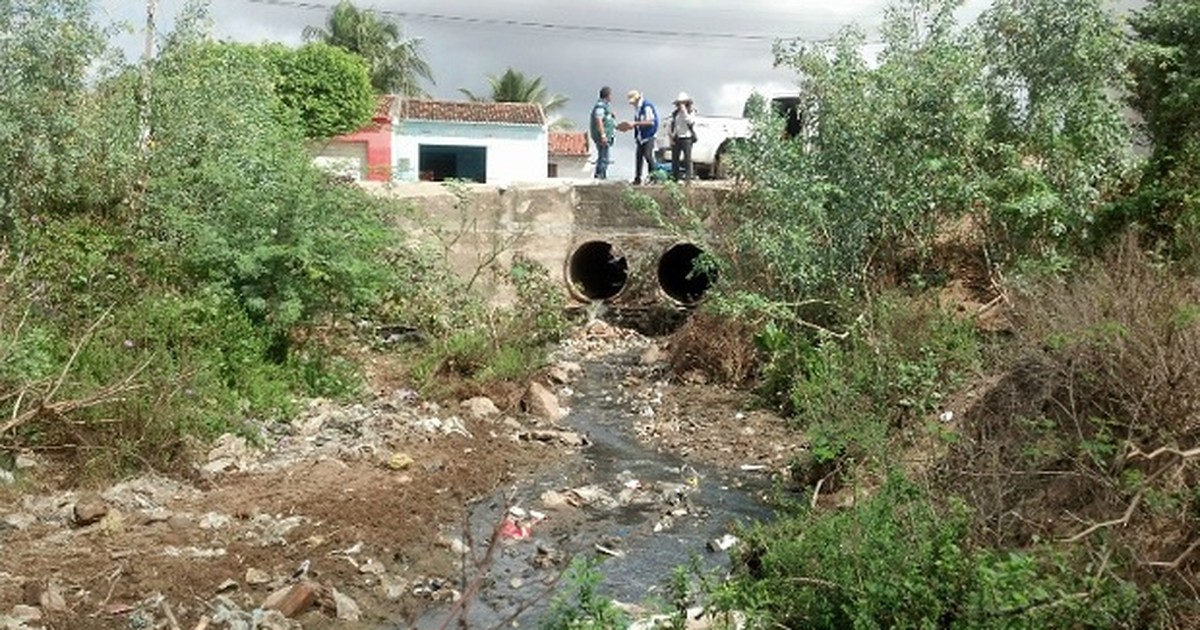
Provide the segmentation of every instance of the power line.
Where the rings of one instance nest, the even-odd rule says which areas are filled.
[[[495,26],[527,28],[548,31],[569,31],[581,33],[643,37],[701,38],[711,40],[768,44],[780,39],[796,39],[781,35],[686,31],[578,24],[552,23],[543,21],[480,17],[450,14],[379,9],[366,9],[371,13],[404,19],[465,24],[476,26]],[[331,11],[335,6],[300,0],[244,0],[251,3],[308,10]]]

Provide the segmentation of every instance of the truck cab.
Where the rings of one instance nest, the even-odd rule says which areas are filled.
[[[692,161],[696,177],[703,179],[725,179],[728,175],[728,162],[724,159],[733,145],[750,136],[751,128],[748,111],[753,95],[744,108],[742,117],[695,115],[694,131],[697,139],[692,148]],[[771,110],[785,119],[785,132],[789,138],[799,135],[801,130],[800,112],[801,98],[797,93],[773,96],[770,100]],[[660,113],[660,124],[655,140],[655,156],[658,163],[671,163],[671,143],[669,135],[669,123],[671,112]]]

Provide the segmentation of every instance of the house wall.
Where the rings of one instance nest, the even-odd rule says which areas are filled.
[[[545,180],[547,171],[547,132],[543,126],[483,123],[464,123],[433,121],[401,121],[393,130],[392,152],[393,178],[402,181],[419,181],[419,155],[421,145],[473,146],[487,148],[486,180],[491,183]]]
[[[357,161],[357,179],[371,181],[390,181],[392,173],[392,143],[393,137],[391,125],[374,123],[356,132],[340,136],[332,140],[319,150],[316,159],[317,163],[336,170],[344,170],[343,164],[350,160]]]
[[[550,163],[556,166],[556,173],[549,176],[554,178],[565,179],[588,179],[592,178],[594,171],[594,163],[589,164],[587,156],[555,156],[550,158]]]

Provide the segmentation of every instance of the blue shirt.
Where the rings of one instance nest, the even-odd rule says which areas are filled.
[[[633,120],[638,121],[652,120],[654,124],[647,126],[636,126],[634,129],[635,138],[639,144],[653,140],[658,131],[659,120],[656,108],[651,102],[643,97]]]

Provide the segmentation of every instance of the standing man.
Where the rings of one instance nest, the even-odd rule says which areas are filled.
[[[635,178],[632,183],[636,185],[643,183],[642,174],[643,162],[647,165],[646,182],[650,180],[656,168],[654,157],[654,141],[659,122],[658,114],[653,104],[644,98],[637,89],[629,91],[627,95],[628,102],[635,107],[634,120],[630,123],[625,123],[626,128],[633,128],[636,147],[635,159],[636,163]]]
[[[597,150],[597,154],[594,178],[603,180],[607,178],[607,168],[610,162],[610,149],[615,136],[616,123],[614,114],[611,109],[611,89],[608,85],[600,89],[599,98],[592,111],[590,122],[590,134]]]
[[[696,137],[694,130],[694,112],[693,102],[686,92],[680,92],[674,103],[675,109],[672,113],[668,129],[671,142],[672,180],[678,182],[682,171],[689,184],[693,177],[692,149]]]

